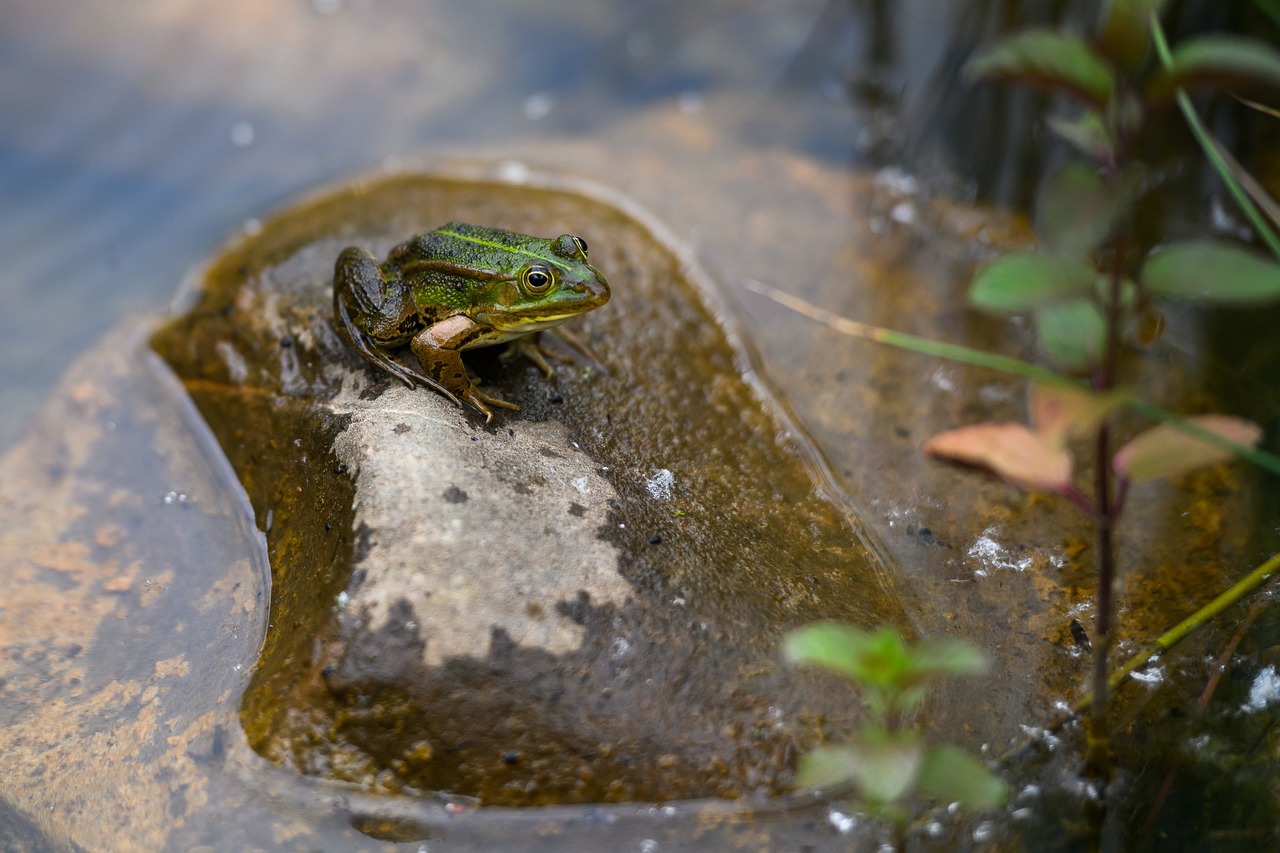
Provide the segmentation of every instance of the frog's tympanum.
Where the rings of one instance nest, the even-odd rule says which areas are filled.
[[[588,261],[586,241],[569,234],[551,240],[454,222],[395,246],[380,266],[370,252],[353,246],[342,251],[336,262],[334,281],[334,313],[337,330],[365,359],[409,385],[427,385],[460,405],[463,401],[491,420],[489,405],[517,409],[516,405],[475,388],[461,360],[461,350],[520,339],[520,349],[550,377],[552,372],[537,339],[539,332],[608,302],[610,291],[607,282]],[[391,356],[388,351],[408,343],[422,370],[416,370]]]

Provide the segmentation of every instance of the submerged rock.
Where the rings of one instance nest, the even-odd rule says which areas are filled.
[[[300,771],[383,792],[449,791],[492,804],[622,801],[778,793],[788,785],[795,754],[823,738],[822,724],[846,731],[857,719],[856,704],[826,679],[787,669],[778,662],[777,641],[788,628],[825,616],[868,624],[906,621],[844,507],[829,495],[819,469],[777,408],[753,381],[747,356],[733,345],[696,271],[644,223],[605,202],[562,190],[402,176],[340,190],[278,217],[212,262],[191,309],[158,332],[153,343],[182,379],[244,483],[268,543],[274,583],[265,651],[241,712],[250,743],[264,755]],[[346,244],[365,245],[381,257],[391,245],[454,218],[537,235],[581,233],[615,292],[611,304],[571,324],[600,360],[567,365],[550,382],[526,362],[467,355],[484,380],[523,411],[500,414],[490,426],[432,391],[406,388],[369,369],[334,333],[329,316],[332,261]]]

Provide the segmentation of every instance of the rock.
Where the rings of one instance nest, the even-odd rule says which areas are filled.
[[[486,651],[496,631],[520,646],[562,655],[582,646],[584,627],[556,614],[559,605],[585,592],[595,605],[623,606],[631,589],[619,572],[616,550],[597,534],[618,495],[586,454],[572,446],[564,426],[554,421],[522,423],[481,436],[449,406],[421,405],[422,392],[394,386],[371,401],[344,392],[330,404],[353,415],[346,429],[336,438],[335,455],[356,476],[356,524],[371,533],[369,553],[358,565],[365,577],[349,598],[344,618],[361,621],[358,630],[367,637],[400,627],[420,639],[422,663],[435,668],[448,659]],[[359,669],[366,674],[396,669],[376,653]],[[396,610],[416,614],[424,621],[392,626]],[[348,653],[345,667],[356,667]]]
[[[749,359],[731,343],[695,268],[655,237],[651,226],[602,201],[550,188],[460,182],[408,175],[336,191],[279,216],[210,265],[191,310],[161,329],[153,341],[185,383],[241,477],[267,538],[273,574],[271,629],[242,713],[250,743],[263,754],[301,772],[357,784],[370,792],[448,792],[502,805],[776,795],[787,789],[795,754],[835,730],[847,730],[858,720],[858,704],[828,679],[782,667],[776,647],[784,630],[817,618],[906,623],[881,572],[794,431],[751,377]],[[601,362],[566,365],[550,383],[526,363],[467,356],[486,382],[523,408],[486,424],[433,392],[394,385],[364,364],[334,335],[329,315],[333,258],[349,243],[367,246],[381,257],[395,243],[454,218],[535,234],[582,233],[614,290],[611,304],[572,323]]]

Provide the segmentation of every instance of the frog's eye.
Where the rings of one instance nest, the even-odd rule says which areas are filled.
[[[587,257],[588,247],[586,241],[575,235],[569,235],[574,245],[583,257],[584,259]]]
[[[549,268],[541,264],[534,264],[521,271],[520,282],[524,290],[532,295],[541,295],[547,293],[555,283],[554,275]]]

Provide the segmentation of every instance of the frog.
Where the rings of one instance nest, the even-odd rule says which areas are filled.
[[[553,355],[540,341],[541,332],[603,305],[610,299],[610,285],[588,260],[586,240],[570,233],[551,239],[453,221],[394,246],[380,265],[373,253],[357,245],[342,249],[335,263],[333,286],[334,326],[345,342],[367,361],[413,388],[419,385],[433,389],[457,405],[470,407],[491,423],[494,416],[490,406],[518,411],[519,406],[478,388],[460,358],[463,350],[511,342],[550,378],[555,374],[546,357]],[[407,344],[419,363],[419,370],[393,357],[390,352]],[[582,353],[590,355],[584,346],[561,329],[559,336]]]

